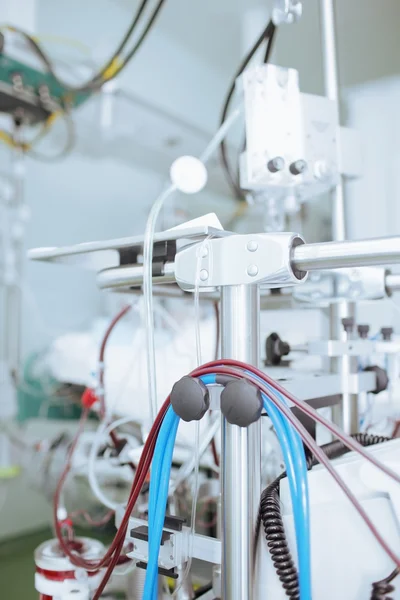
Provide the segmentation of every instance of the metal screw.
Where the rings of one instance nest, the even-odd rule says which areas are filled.
[[[256,241],[252,240],[247,243],[247,250],[251,252],[255,252],[258,248],[258,244]]]
[[[209,275],[208,271],[206,269],[202,269],[200,272],[200,280],[203,281],[207,280]]]
[[[258,273],[258,269],[257,265],[256,265],[252,264],[254,265],[249,265],[247,269],[247,274],[252,277],[255,277]]]
[[[283,158],[278,156],[268,161],[267,166],[268,170],[272,173],[275,173],[279,171],[283,170],[284,166],[285,166],[285,162]]]
[[[299,175],[305,172],[307,165],[306,161],[302,159],[294,161],[290,166],[289,169],[292,175]]]

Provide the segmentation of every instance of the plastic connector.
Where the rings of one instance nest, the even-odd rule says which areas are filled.
[[[89,409],[93,407],[98,401],[98,398],[95,392],[92,388],[86,388],[82,395],[81,400],[82,406],[85,408]]]

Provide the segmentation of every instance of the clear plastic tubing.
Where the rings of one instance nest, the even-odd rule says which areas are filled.
[[[153,242],[156,223],[165,201],[176,191],[177,187],[173,184],[169,184],[159,196],[151,208],[146,225],[144,239],[143,262],[143,291],[145,302],[144,312],[145,312],[146,345],[148,378],[148,387],[151,421],[154,422],[157,412],[157,386],[155,352],[154,325],[154,312],[152,288],[152,276]],[[209,160],[241,113],[241,109],[235,109],[218,130],[200,157],[200,160],[205,164]]]

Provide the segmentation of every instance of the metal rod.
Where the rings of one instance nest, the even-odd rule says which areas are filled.
[[[293,249],[292,260],[292,264],[296,269],[306,271],[354,267],[388,265],[400,262],[400,236],[395,237],[378,238],[366,240],[320,243],[312,244],[304,244]]]
[[[260,421],[245,429],[231,425],[222,419],[222,596],[223,600],[252,600],[255,596],[253,576],[253,541],[261,489],[260,475],[261,467],[261,425]],[[222,357],[238,359],[257,366],[259,355],[259,291],[257,286],[240,285],[221,288],[221,345]]]
[[[338,125],[340,123],[339,116],[339,103],[340,99],[339,90],[335,33],[335,22],[333,0],[320,0],[320,7],[322,49],[325,89],[326,96],[336,104],[337,111]],[[331,193],[332,207],[332,236],[335,241],[346,240],[346,232],[345,205],[342,180]]]
[[[338,126],[340,122],[340,97],[335,30],[334,0],[320,0],[321,36],[325,89],[326,97],[335,102]],[[347,236],[345,202],[342,176],[331,194],[332,238],[336,241],[344,241]],[[356,317],[356,308],[354,303],[344,302],[338,304],[331,304],[329,311],[329,331],[331,339],[343,339],[344,334],[341,322],[344,317]],[[349,371],[346,359],[331,359],[330,365],[331,371],[342,373],[343,387],[347,386],[346,375]],[[344,405],[349,406],[350,401],[358,402],[357,398],[350,399],[344,392],[342,406],[333,411],[333,417],[337,425],[343,425],[344,413]],[[344,419],[349,421],[350,417]],[[336,413],[340,410],[341,414]]]
[[[124,287],[140,287],[143,283],[143,267],[141,266],[125,266],[106,269],[98,273],[96,280],[100,289],[108,289]],[[164,275],[158,275],[153,277],[153,284],[160,284],[175,283],[174,269],[174,263],[164,263]]]
[[[396,292],[400,290],[400,274],[394,274],[388,273],[386,276],[385,280],[385,284],[386,292],[390,295],[394,292]]]

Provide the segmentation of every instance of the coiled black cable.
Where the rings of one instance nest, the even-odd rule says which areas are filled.
[[[394,600],[390,595],[395,589],[391,582],[396,578],[400,571],[397,567],[388,577],[380,581],[376,582],[372,584],[372,591],[371,600]]]
[[[260,528],[262,522],[269,551],[274,567],[287,597],[293,600],[299,600],[300,594],[298,573],[289,549],[285,533],[281,512],[279,489],[281,480],[287,476],[285,471],[262,492],[256,530],[255,544],[257,544]],[[338,440],[321,446],[325,454],[331,459],[339,457],[351,451],[340,441]],[[365,447],[371,446],[389,441],[388,437],[373,435],[358,432],[351,437]],[[371,600],[391,600],[390,598],[382,594],[382,590],[387,589],[389,594],[394,589],[388,580],[383,580],[374,584],[379,595],[372,596]],[[310,469],[319,462],[312,456],[308,456],[307,461],[307,468]]]

